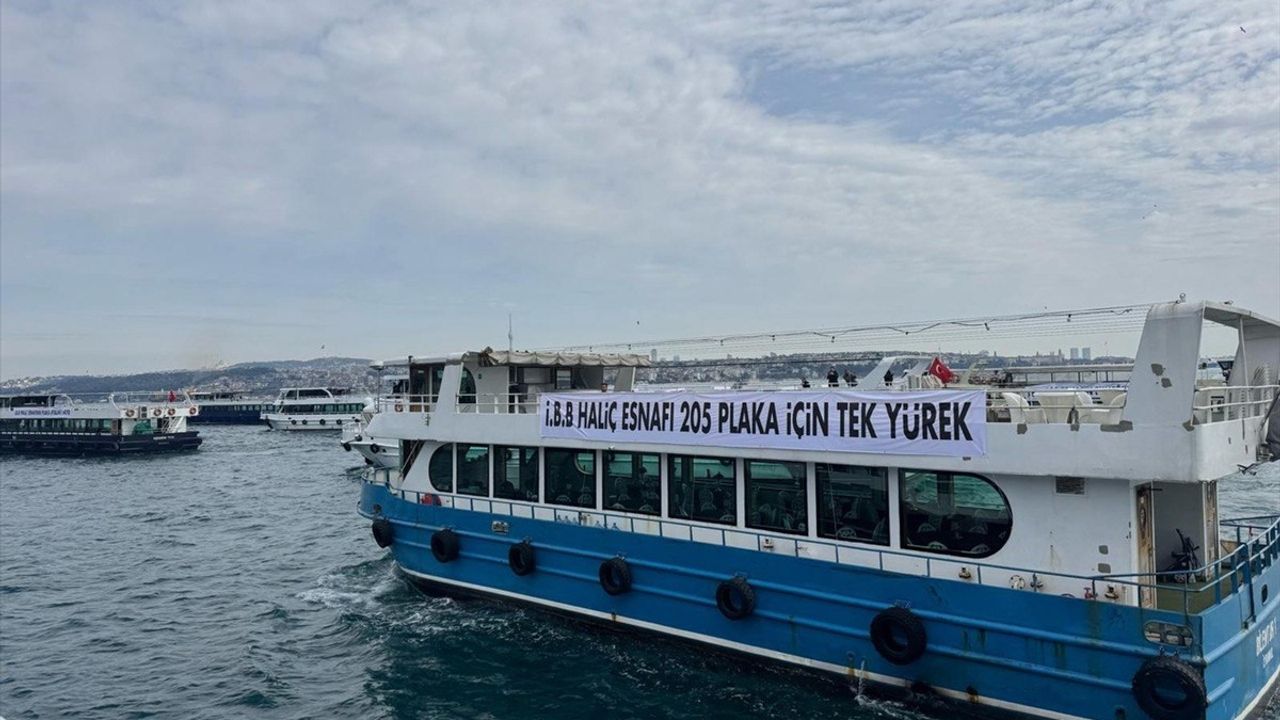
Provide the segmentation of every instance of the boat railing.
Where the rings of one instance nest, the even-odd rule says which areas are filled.
[[[1193,401],[1193,417],[1196,424],[1203,424],[1263,416],[1269,411],[1280,389],[1280,385],[1268,385],[1238,386],[1210,386],[1197,389]]]
[[[1230,550],[1216,560],[1193,569],[1180,569],[1155,572],[1099,575],[1091,579],[1096,583],[1122,582],[1126,584],[1137,584],[1141,589],[1156,593],[1173,593],[1179,596],[1181,611],[1186,615],[1214,606],[1243,588],[1248,588],[1248,601],[1250,619],[1254,616],[1252,587],[1253,577],[1280,558],[1280,513],[1224,520],[1219,523],[1221,529],[1234,532],[1235,539],[1229,546]]]
[[[1227,556],[1196,570],[1127,574],[1085,575],[985,562],[960,556],[941,556],[866,545],[855,545],[819,538],[764,532],[739,527],[715,526],[659,517],[643,517],[607,509],[572,508],[501,498],[481,498],[397,489],[393,482],[397,471],[386,468],[370,469],[369,482],[385,485],[390,492],[407,501],[420,504],[447,504],[457,509],[527,517],[550,513],[554,521],[603,527],[616,530],[822,560],[932,578],[1114,602],[1139,603],[1145,590],[1162,593],[1149,601],[1165,609],[1181,609],[1185,616],[1203,610],[1251,584],[1253,576],[1280,553],[1280,515],[1225,521],[1222,526],[1235,528],[1241,541]],[[1182,596],[1173,600],[1167,597],[1168,592]],[[1046,580],[1057,580],[1048,590]],[[1176,582],[1180,575],[1188,582]]]
[[[413,413],[432,413],[439,395],[429,394],[395,394],[382,396],[376,399],[377,412],[394,413],[408,412]]]
[[[458,394],[457,399],[456,412],[462,414],[524,414],[537,415],[539,404],[538,394],[528,393],[473,394]]]

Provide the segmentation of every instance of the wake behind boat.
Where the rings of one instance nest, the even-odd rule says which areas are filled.
[[[1249,716],[1276,686],[1280,575],[1280,517],[1218,518],[1219,479],[1280,450],[1266,439],[1279,423],[1280,322],[1228,304],[1174,302],[1147,307],[1135,363],[1104,378],[1078,377],[1093,388],[1050,387],[1063,377],[1016,377],[1004,368],[982,382],[971,373],[889,369],[864,385],[783,390],[635,390],[636,369],[650,366],[649,356],[625,353],[533,353],[481,351],[386,361],[411,375],[409,393],[384,399],[368,430],[401,443],[401,467],[369,474],[358,507],[406,575],[427,588],[509,599],[816,669],[1033,717],[1082,718],[1232,719]],[[1205,327],[1229,327],[1238,345],[1230,378],[1197,379],[1202,332]],[[1090,310],[1059,317],[1081,324]]]

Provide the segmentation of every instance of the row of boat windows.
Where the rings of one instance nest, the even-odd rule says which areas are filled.
[[[287,403],[280,407],[280,412],[288,414],[357,414],[363,411],[364,405],[360,403],[335,403],[313,404],[301,404]]]
[[[273,406],[268,404],[234,404],[232,405],[220,405],[200,406],[202,413],[211,414],[215,414],[221,412],[259,412],[270,411]]]
[[[80,419],[56,418],[54,419],[8,419],[0,420],[0,430],[15,431],[54,431],[77,432],[92,432],[113,431],[113,423],[120,422],[109,419]]]
[[[810,534],[807,467],[803,462],[743,459],[740,484],[735,459],[667,454],[667,517],[805,536]],[[903,548],[970,557],[987,557],[1006,543],[1012,525],[1010,507],[1003,493],[985,477],[960,473],[902,470],[899,475],[900,544]],[[541,461],[547,504],[569,507],[611,510],[661,516],[661,455],[649,453],[542,448]],[[886,546],[890,544],[888,474],[887,469],[815,462],[813,475],[817,488],[816,536]],[[429,482],[438,491],[472,496],[539,502],[539,448],[466,444],[440,445],[428,460]],[[738,488],[743,490],[745,518],[738,519]],[[596,480],[598,460],[602,465],[599,499]],[[412,462],[418,447],[406,453]]]

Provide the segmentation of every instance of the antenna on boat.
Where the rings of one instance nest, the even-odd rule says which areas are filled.
[[[508,314],[508,351],[513,353],[513,342],[512,319],[512,314],[510,311]]]

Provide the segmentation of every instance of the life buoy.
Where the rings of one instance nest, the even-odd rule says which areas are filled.
[[[167,415],[170,417],[174,417],[176,414],[176,409],[171,407],[167,409]]]
[[[1173,656],[1158,656],[1145,661],[1132,678],[1132,690],[1136,700],[1143,711],[1156,720],[1189,720],[1202,717],[1207,704],[1207,692],[1202,674],[1189,664]]]
[[[162,415],[162,409],[158,408],[154,408],[151,413],[153,418],[160,418]]]
[[[608,595],[615,596],[626,593],[631,589],[632,581],[632,573],[626,560],[621,557],[612,557],[600,564],[598,574],[600,585]]]
[[[395,411],[398,412],[403,412],[404,406],[400,403],[396,403],[395,406]]]
[[[448,563],[458,558],[460,547],[460,542],[456,533],[452,530],[446,528],[435,532],[431,537],[430,544],[432,554],[439,563]]]
[[[518,576],[526,576],[534,572],[536,568],[536,555],[533,547],[527,540],[512,545],[508,552],[508,564],[513,573]]]
[[[923,622],[909,609],[895,606],[882,611],[873,618],[870,627],[870,637],[873,645],[879,654],[891,663],[898,665],[906,665],[914,662],[922,656],[927,646],[927,635]]]
[[[731,620],[741,620],[753,614],[756,606],[756,595],[754,590],[744,577],[737,576],[729,580],[723,581],[719,584],[716,593],[716,605],[722,615]]]
[[[128,418],[133,418],[136,412],[132,409],[126,409],[125,412],[125,417]]]
[[[371,528],[373,537],[375,541],[380,548],[385,548],[391,545],[394,539],[394,532],[392,524],[385,518],[379,517],[373,521]]]
[[[198,407],[194,406],[193,406],[188,409],[188,413],[190,416],[194,416],[198,414]]]

